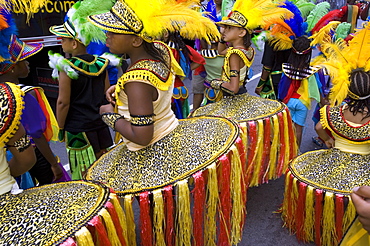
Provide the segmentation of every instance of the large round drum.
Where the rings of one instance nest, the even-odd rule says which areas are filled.
[[[125,237],[125,229],[122,222],[124,219],[117,197],[105,186],[94,182],[75,181],[71,182],[64,182],[28,189],[17,195],[5,194],[0,196],[0,228],[1,234],[0,241],[0,245],[66,245],[111,245],[127,245]]]
[[[219,101],[199,108],[193,112],[193,116],[209,115],[220,116],[233,119],[240,125],[244,133],[243,141],[246,148],[247,156],[247,173],[248,171],[247,184],[250,186],[255,186],[280,177],[286,169],[290,160],[296,156],[298,150],[293,126],[289,111],[285,104],[275,100],[265,99],[245,93],[240,95],[224,97]]]
[[[235,122],[224,118],[216,117],[195,117],[190,119],[180,120],[177,128],[159,141],[143,149],[136,151],[129,151],[124,144],[120,144],[96,161],[89,169],[86,178],[102,182],[113,188],[122,199],[124,204],[124,211],[127,218],[129,245],[136,245],[135,224],[133,213],[133,198],[138,197],[140,208],[141,241],[143,245],[170,245],[180,244],[187,245],[201,245],[220,242],[224,245],[235,244],[241,240],[241,234],[245,210],[246,197],[244,148],[239,137],[239,128]],[[220,223],[220,230],[215,226]]]
[[[355,217],[356,213],[354,206],[349,195],[354,187],[366,185],[370,185],[370,181],[369,177],[370,173],[369,165],[370,161],[370,156],[344,152],[337,149],[333,148],[328,150],[311,151],[299,156],[292,161],[286,176],[284,200],[283,204],[282,213],[283,218],[287,227],[296,234],[298,239],[306,242],[313,241],[318,245],[332,246],[337,245]]]

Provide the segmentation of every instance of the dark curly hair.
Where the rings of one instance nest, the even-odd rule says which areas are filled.
[[[311,59],[312,51],[313,50],[309,50],[309,52],[304,54],[298,54],[295,52],[302,52],[310,48],[310,45],[311,41],[306,36],[302,36],[297,38],[293,41],[293,43],[292,50],[287,62],[297,69],[305,69],[309,68]]]
[[[154,43],[150,43],[143,40],[143,46],[145,51],[156,60],[158,60],[163,63],[169,68],[170,66],[170,64],[167,64],[167,63],[163,57],[164,54],[163,54],[161,50],[155,47]]]
[[[361,69],[357,69],[357,70],[352,71],[350,78],[351,84],[350,82],[349,90],[354,94],[360,97],[365,97],[370,95],[370,73],[365,71]],[[364,118],[363,119],[370,117],[370,97],[369,97],[365,99],[355,99],[351,97],[349,97],[348,105],[349,107],[349,111],[356,115],[357,113],[361,113],[366,114]]]

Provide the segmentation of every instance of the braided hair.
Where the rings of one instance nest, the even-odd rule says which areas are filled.
[[[308,69],[310,65],[312,50],[309,50],[311,41],[305,36],[301,36],[301,37],[296,38],[293,42],[292,50],[287,62],[293,67],[297,69]],[[300,54],[303,52],[305,54]]]
[[[361,69],[355,69],[351,74],[350,79],[351,83],[350,84],[349,89],[351,92],[359,97],[365,97],[370,95],[370,73],[365,71]],[[370,97],[369,97],[365,99],[355,99],[351,97],[349,97],[349,103],[348,101],[349,111],[352,112],[354,116],[358,113],[366,113],[366,115],[363,119],[370,117]]]
[[[146,51],[148,55],[152,56],[155,60],[158,60],[163,63],[168,67],[166,68],[170,68],[171,64],[167,64],[167,63],[163,57],[164,56],[163,52],[159,49],[155,47],[154,43],[150,43],[143,40],[143,47],[145,51]]]

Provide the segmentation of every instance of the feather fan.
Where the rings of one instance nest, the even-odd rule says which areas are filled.
[[[299,37],[305,34],[302,28],[303,19],[300,11],[298,7],[290,1],[285,1],[281,8],[285,8],[289,10],[289,11],[293,13],[293,17],[290,19],[286,19],[285,22],[289,25],[295,36],[295,37]]]
[[[308,25],[307,31],[311,31],[312,29],[321,18],[326,14],[327,14],[330,8],[330,4],[327,2],[322,2],[318,4],[317,4],[315,8],[311,11],[307,18],[306,23],[307,21]]]
[[[3,8],[9,11],[15,10],[19,13],[23,13],[27,15],[27,17],[26,21],[28,22],[29,20],[33,15],[35,13],[39,12],[42,7],[44,6],[47,1],[45,0],[0,0],[0,8]]]
[[[341,9],[337,9],[329,12],[320,19],[315,25],[312,29],[311,32],[313,33],[317,32],[331,21],[340,21],[343,16],[345,12],[344,13]]]

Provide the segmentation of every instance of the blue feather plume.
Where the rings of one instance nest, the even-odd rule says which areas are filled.
[[[279,7],[284,8],[285,8],[292,12],[294,14],[293,18],[284,21],[291,27],[291,28],[293,32],[294,32],[296,37],[299,37],[305,34],[305,31],[304,31],[302,26],[303,20],[301,13],[299,9],[293,2],[287,0],[283,3],[286,4]]]
[[[0,60],[6,59],[10,59],[10,56],[8,48],[10,43],[10,41],[12,34],[13,34],[17,35],[18,31],[14,20],[11,13],[2,8],[0,10],[0,15],[3,16],[9,26],[9,27],[6,28],[2,30],[0,30]]]

